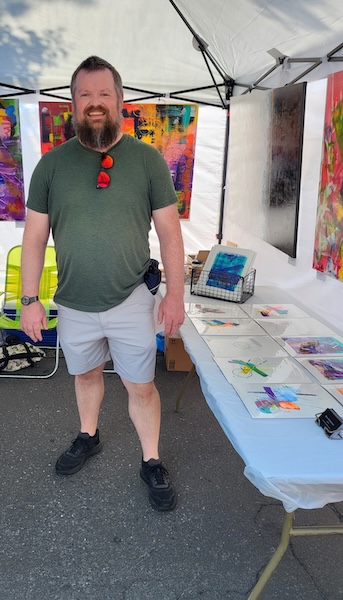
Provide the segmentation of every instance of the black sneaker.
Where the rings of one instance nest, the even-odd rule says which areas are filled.
[[[149,488],[149,501],[153,509],[160,511],[167,511],[175,508],[177,500],[175,491],[169,478],[169,473],[160,460],[151,459],[147,462],[142,461],[142,465],[140,471],[140,476]]]
[[[72,443],[70,448],[58,458],[55,468],[58,474],[67,475],[73,474],[79,471],[82,467],[86,459],[98,453],[103,449],[99,439],[99,432],[98,428],[94,437],[90,437],[88,433],[79,433],[76,439]]]

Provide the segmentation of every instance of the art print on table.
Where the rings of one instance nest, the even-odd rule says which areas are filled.
[[[23,179],[22,152],[19,112],[19,101],[16,99],[1,99],[0,104],[0,221],[25,221],[24,183]]]
[[[293,356],[324,355],[343,355],[343,339],[338,338],[338,336],[301,336],[289,337],[284,336],[275,339],[287,350],[287,352]]]
[[[254,418],[266,418],[270,419],[281,418],[315,418],[316,414],[323,412],[332,403],[332,399],[326,391],[318,384],[312,383],[306,384],[281,384],[275,385],[253,384],[246,384],[245,386],[235,385],[235,388],[250,414]],[[342,411],[342,407],[333,400],[335,407]]]
[[[308,317],[309,315],[303,311],[303,310],[292,304],[246,304],[243,309],[251,318],[267,320],[272,319],[279,319],[302,318]]]
[[[270,383],[307,383],[311,381],[304,370],[294,361],[289,358],[275,358],[255,357],[251,359],[247,357],[235,358],[213,357],[215,361],[230,384],[236,384],[245,382],[250,383],[261,383],[265,384]]]
[[[324,335],[322,334],[334,335],[334,331],[319,321],[313,318],[307,317],[302,319],[298,318],[286,319],[256,319],[256,322],[260,324],[268,334],[274,337],[301,335]]]
[[[201,295],[206,295],[220,298],[226,300],[234,299],[238,287],[242,287],[243,278],[251,272],[256,253],[252,250],[226,246],[216,245],[210,251],[198,280],[193,287],[193,293]]]
[[[253,320],[248,318],[240,319],[234,319],[226,317],[214,318],[204,318],[192,317],[191,321],[201,336],[213,335],[219,336],[246,335],[265,335],[265,332],[260,325]]]
[[[325,357],[314,357],[316,358],[304,359],[297,359],[300,364],[305,368],[321,383],[338,382],[343,382],[343,358]]]
[[[237,318],[249,318],[247,314],[240,307],[236,305],[231,305],[227,303],[220,305],[204,303],[185,303],[185,311],[192,320],[193,317],[210,318],[218,318],[220,319],[224,317]]]
[[[341,386],[335,385],[331,384],[333,385],[324,385],[323,388],[327,390],[342,406],[343,404],[343,383]],[[331,409],[331,405],[330,403],[330,407]]]
[[[214,356],[229,357],[239,357],[249,355],[250,358],[263,356],[270,357],[282,357],[287,356],[287,352],[274,340],[268,336],[211,336],[204,336],[205,341],[211,350]]]

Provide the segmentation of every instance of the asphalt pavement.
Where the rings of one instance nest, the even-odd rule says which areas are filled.
[[[72,377],[67,374],[63,357],[57,372],[51,379],[0,379],[1,429],[1,458],[0,599],[6,600],[245,600],[259,575],[278,545],[284,511],[280,502],[262,495],[243,475],[244,464],[232,447],[206,403],[195,375],[184,397],[180,414],[175,412],[176,396],[186,377],[186,372],[167,372],[163,355],[158,352],[156,381],[162,400],[161,456],[172,476],[178,491],[178,503],[174,512],[158,513],[148,503],[146,486],[139,478],[141,452],[134,428],[128,416],[125,388],[116,374],[105,374],[105,394],[99,426],[104,448],[102,453],[90,459],[79,473],[64,478],[55,474],[54,465],[57,458],[77,435],[78,421]],[[337,600],[343,597],[342,568],[343,536],[294,538],[261,597],[265,600]],[[297,524],[335,524],[343,521],[343,502],[312,511],[297,510]],[[50,359],[46,358],[37,369],[46,370]]]

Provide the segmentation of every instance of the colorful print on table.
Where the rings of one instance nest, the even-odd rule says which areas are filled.
[[[211,335],[221,336],[244,335],[265,335],[265,332],[259,324],[253,320],[248,318],[238,319],[232,319],[227,317],[214,319],[204,319],[196,317],[192,317],[191,320],[195,328],[196,328],[200,335],[204,336]]]
[[[276,385],[255,385],[248,384],[244,386],[234,385],[236,390],[251,416],[254,418],[315,418],[316,414],[323,412],[328,406],[332,404],[332,399],[327,392],[319,384],[309,383],[310,384]],[[341,411],[342,407],[333,399],[334,407]]]
[[[169,167],[178,199],[178,211],[181,219],[190,219],[190,212],[195,152],[198,112],[198,107],[194,104],[169,105],[165,104],[144,104],[124,103],[122,131],[155,146],[163,156]]]
[[[338,338],[338,336],[305,336],[285,337],[283,336],[275,339],[287,350],[288,354],[301,356],[312,355],[343,355],[343,340]]]
[[[241,383],[261,383],[265,384],[274,383],[305,383],[310,382],[310,378],[302,367],[295,361],[290,358],[276,358],[255,357],[251,360],[246,354],[246,357],[235,358],[213,357],[213,358],[230,384]]]
[[[272,319],[280,319],[301,318],[308,317],[308,314],[301,309],[296,306],[292,304],[274,304],[248,304],[243,307],[243,309],[251,318],[267,320]]]
[[[343,188],[342,184],[343,178],[343,71],[328,76],[326,100],[322,154],[321,175],[317,208],[313,261],[313,268],[343,282],[343,228],[342,224],[343,206]]]
[[[343,385],[343,358],[327,357],[320,358],[320,357],[309,359],[297,359],[299,363],[311,373],[316,379],[322,383],[328,383],[341,382]]]
[[[22,151],[20,131],[19,106],[19,101],[16,99],[1,99],[0,102],[0,221],[25,221],[25,210],[24,189],[22,159]]]
[[[75,135],[72,122],[72,103],[67,101],[63,102],[39,102],[40,129],[41,133],[41,153],[42,155],[53,148],[60,145]]]
[[[193,319],[193,317],[214,318],[218,318],[218,319],[230,317],[231,318],[248,318],[247,314],[242,310],[242,308],[236,305],[231,305],[226,303],[225,305],[221,305],[202,303],[185,303],[185,311],[189,317],[189,318]]]

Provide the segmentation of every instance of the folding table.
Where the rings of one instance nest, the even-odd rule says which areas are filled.
[[[307,509],[322,508],[328,503],[343,501],[343,440],[330,440],[312,419],[256,419],[252,418],[234,388],[227,380],[213,359],[212,352],[187,316],[180,331],[185,347],[192,360],[206,401],[233,446],[245,463],[244,474],[262,494],[280,500],[283,504],[285,511],[282,533],[279,545],[249,596],[249,600],[257,600],[270,577],[280,561],[288,546],[291,536],[343,534],[343,526],[293,527],[295,512],[298,508]],[[318,317],[296,302],[285,291],[268,287],[256,287],[254,296],[249,299],[248,303],[292,303],[298,305],[311,316]],[[187,294],[185,302],[213,304],[226,306],[228,302]]]

